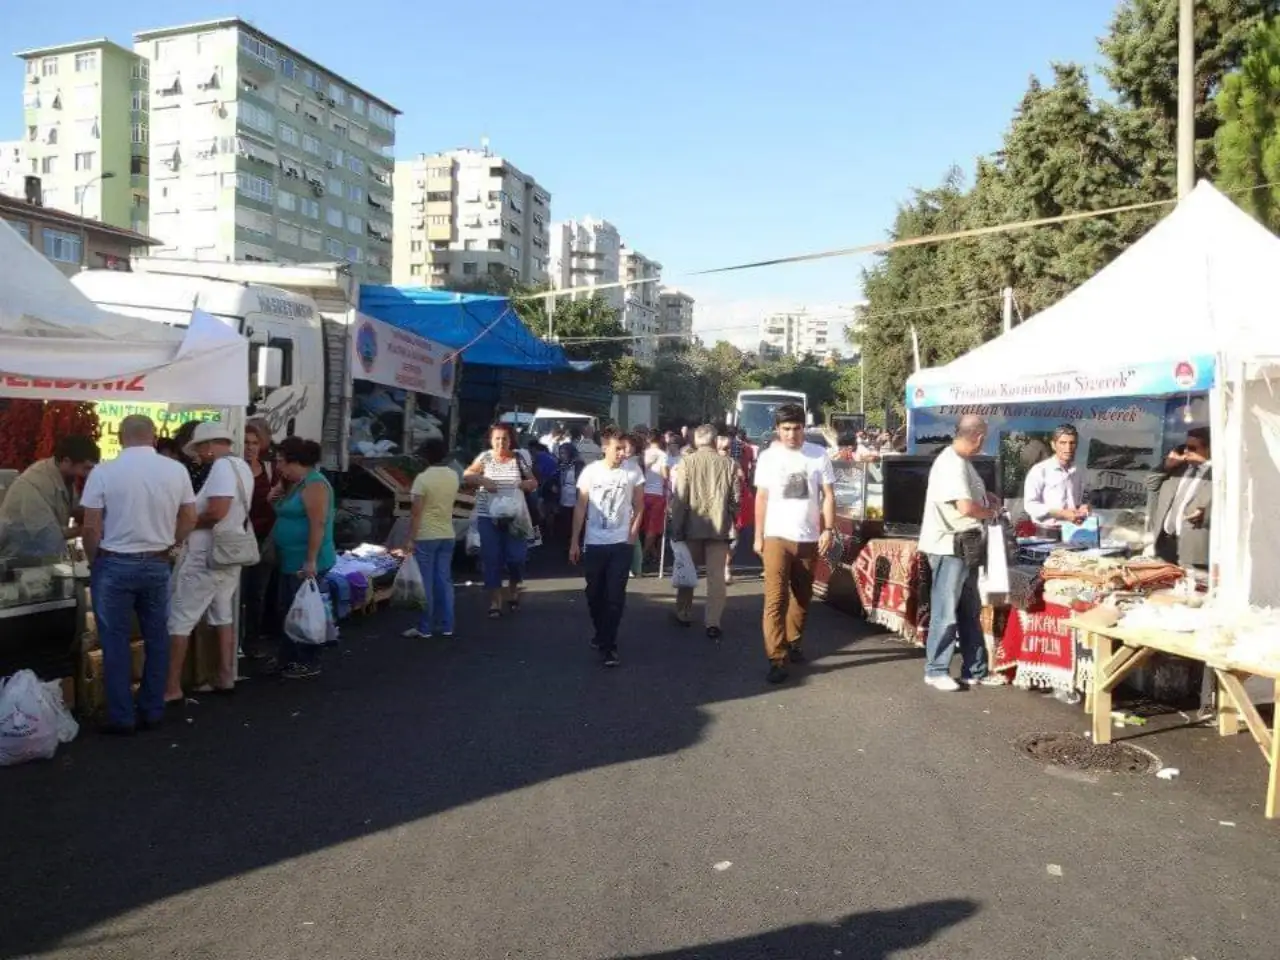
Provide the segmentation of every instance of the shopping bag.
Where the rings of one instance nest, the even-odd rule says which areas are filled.
[[[696,588],[698,581],[697,569],[687,544],[683,542],[674,542],[671,544],[674,560],[671,578],[673,586],[680,588]]]
[[[44,689],[35,673],[30,670],[21,670],[5,680],[0,688],[0,766],[15,765],[32,760],[53,758],[59,743],[59,721]]]
[[[324,645],[328,638],[328,618],[323,600],[316,582],[308,579],[300,587],[288,612],[285,622],[285,632],[288,638],[299,644],[314,645]]]
[[[1005,539],[1002,535],[1002,527],[995,525],[987,538],[986,555],[986,565],[982,572],[980,587],[983,594],[1008,594],[1010,585]]]
[[[75,739],[79,731],[79,725],[66,705],[63,698],[63,690],[61,681],[55,680],[42,683],[42,689],[50,708],[54,712],[59,743],[68,743]]]
[[[467,530],[465,541],[465,551],[468,556],[478,556],[481,550],[481,541],[478,528],[473,521]]]
[[[419,566],[414,556],[409,556],[401,563],[392,588],[392,602],[394,606],[418,610],[426,609],[427,595]]]
[[[505,488],[490,494],[488,508],[490,518],[496,521],[517,519],[526,510],[521,492],[515,488]]]

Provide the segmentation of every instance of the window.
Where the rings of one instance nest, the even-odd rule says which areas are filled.
[[[94,169],[95,152],[80,152],[75,154],[74,161],[75,171],[90,171]]]
[[[48,57],[41,60],[41,74],[44,78],[58,75],[58,61],[56,57]]]
[[[302,241],[301,245],[305,249],[318,252],[321,248],[322,238],[321,234],[315,231],[307,230],[302,230]]]
[[[216,50],[218,34],[214,32],[204,32],[196,35],[195,42],[197,55],[208,55]]]
[[[172,58],[176,42],[174,38],[155,40],[153,56],[151,59],[158,62],[163,61],[167,57]]]
[[[511,258],[515,260],[520,259],[521,253],[521,249],[519,245],[513,244],[509,244],[509,250]]]
[[[277,102],[284,111],[290,113],[299,113],[301,109],[302,101],[298,95],[284,89],[280,89],[277,94]]]
[[[251,56],[259,60],[268,66],[274,69],[276,65],[276,52],[273,46],[250,34],[244,32],[240,33],[240,48]]]
[[[313,71],[308,68],[303,68],[302,73],[302,83],[309,88],[314,88],[316,81],[316,77]]]
[[[344,223],[344,217],[343,212],[339,209],[330,207],[326,209],[326,223],[331,226],[341,228]]]
[[[41,98],[39,92],[35,90],[26,90],[23,95],[23,103],[25,109],[39,109],[42,104]]]
[[[346,215],[346,226],[348,231],[357,234],[362,234],[364,227],[363,219],[353,214]]]
[[[333,132],[341,138],[346,139],[348,136],[348,128],[345,124],[338,122],[334,122],[332,125]]]
[[[131,78],[135,80],[149,80],[149,61],[140,58],[134,61],[131,70]]]
[[[447,215],[433,215],[427,218],[430,225],[437,226],[448,225],[450,222],[450,217]]]
[[[51,145],[56,145],[58,142],[58,128],[55,126],[50,126],[46,133],[45,142]]]
[[[367,130],[358,126],[352,126],[349,130],[348,136],[352,143],[367,147]]]
[[[320,205],[316,200],[305,197],[300,197],[300,209],[304,216],[317,221],[320,217]]]
[[[326,237],[324,241],[324,250],[326,255],[334,257],[338,259],[342,259],[345,252],[345,245],[339,240],[332,238]]]
[[[78,234],[54,230],[46,227],[42,232],[43,238],[43,250],[46,257],[57,262],[77,264],[81,262],[81,241]]]
[[[297,226],[280,222],[277,227],[277,238],[283,243],[295,246],[301,246],[301,231]]]
[[[146,124],[134,123],[132,127],[131,142],[135,144],[146,144],[148,141],[148,128]]]
[[[131,110],[136,111],[144,111],[149,109],[149,95],[144,91],[136,90],[132,92]]]
[[[73,194],[73,202],[78,208],[88,200],[93,194],[94,185],[83,185],[74,187]]]
[[[292,212],[297,210],[298,206],[298,196],[288,191],[282,190],[277,190],[277,205],[283,210]]]
[[[423,244],[421,240],[412,240],[410,244],[410,252],[415,253],[421,252]]]
[[[280,56],[278,62],[280,71],[286,78],[293,79],[297,78],[298,68],[296,61],[288,57]]]
[[[410,276],[420,276],[422,271],[422,264],[418,263],[410,264]]]
[[[27,138],[29,142],[36,142],[38,138],[38,128],[34,125],[28,126],[28,134]]]
[[[365,193],[363,188],[354,184],[347,184],[347,197],[350,202],[360,204],[365,201]]]
[[[341,200],[345,195],[345,182],[341,179],[334,176],[329,176],[327,185],[329,193],[336,199]]]
[[[328,87],[328,96],[338,105],[345,106],[346,102],[346,91],[336,83],[331,82]]]
[[[444,192],[428,192],[426,198],[427,202],[451,202],[452,194],[446,191]]]
[[[300,143],[300,135],[297,129],[285,123],[281,122],[278,127],[278,134],[281,142],[292,146],[298,146]]]
[[[57,156],[48,156],[41,159],[41,173],[45,175],[55,174],[57,170]]]
[[[26,60],[26,74],[29,76],[33,76],[39,73],[39,65],[37,61],[33,60]]]
[[[346,164],[347,168],[358,175],[363,175],[365,172],[365,164],[360,158],[353,156],[348,156]]]
[[[472,261],[464,261],[462,265],[462,272],[464,276],[475,276],[478,272],[478,266],[476,262]]]
[[[74,67],[75,72],[88,72],[96,70],[98,66],[98,55],[97,51],[88,51],[75,54]]]
[[[31,240],[31,224],[27,221],[10,220],[6,218],[6,222],[29,244]]]
[[[302,148],[306,151],[315,155],[319,155],[321,151],[320,146],[320,141],[314,136],[304,133],[302,136]]]
[[[344,154],[341,149],[329,146],[326,146],[326,158],[333,166],[338,167],[344,166]]]
[[[371,103],[368,110],[368,116],[371,121],[388,130],[394,130],[394,118],[392,113],[385,108],[377,104]]]
[[[238,105],[238,119],[251,128],[268,135],[274,134],[276,128],[274,119],[269,111],[254,104],[242,100]]]
[[[360,96],[353,94],[350,99],[350,109],[356,114],[364,116],[366,104],[365,100]]]
[[[237,173],[237,191],[252,199],[270,203],[273,199],[274,185],[270,180],[247,173]]]

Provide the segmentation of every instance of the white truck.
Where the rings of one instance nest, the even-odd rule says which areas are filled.
[[[250,380],[253,415],[267,418],[277,440],[293,434],[320,439],[324,453],[323,467],[341,472],[348,470],[352,387],[348,336],[357,316],[358,284],[345,264],[284,265],[146,258],[134,260],[132,272],[100,270],[79,272],[71,281],[94,302],[115,312],[181,326],[196,306],[225,322],[251,340]]]

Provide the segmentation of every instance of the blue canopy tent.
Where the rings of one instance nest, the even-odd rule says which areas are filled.
[[[543,372],[570,369],[570,363],[561,347],[547,342],[530,333],[517,316],[508,299],[503,297],[445,292],[422,287],[375,286],[362,285],[359,309],[368,316],[454,349],[461,349],[463,362]]]

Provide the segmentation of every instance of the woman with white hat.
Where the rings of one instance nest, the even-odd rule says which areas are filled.
[[[208,477],[196,497],[197,523],[176,566],[168,627],[171,639],[171,653],[166,702],[179,701],[183,698],[181,682],[189,637],[204,616],[218,635],[219,668],[217,681],[206,692],[229,694],[234,691],[237,647],[234,626],[234,596],[240,580],[239,567],[213,565],[214,529],[241,530],[247,527],[254,478],[246,461],[231,454],[234,438],[228,427],[214,420],[198,424],[183,452],[189,458],[209,465]]]

